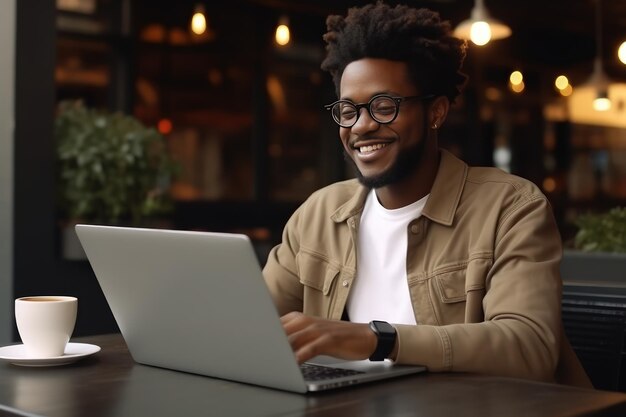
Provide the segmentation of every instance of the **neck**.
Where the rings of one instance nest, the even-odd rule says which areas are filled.
[[[420,165],[412,175],[399,182],[382,187],[375,190],[378,199],[382,206],[388,209],[395,209],[404,207],[417,201],[429,194],[435,179],[439,165],[440,155],[438,149],[435,147],[424,154]]]

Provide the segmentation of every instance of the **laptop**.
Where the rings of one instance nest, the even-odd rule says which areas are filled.
[[[252,243],[246,235],[238,234],[116,227],[78,224],[76,231],[132,357],[137,363],[300,393],[325,390],[425,371],[424,366],[395,366],[392,362],[346,361],[328,357],[318,357],[303,367],[313,368],[317,375],[306,379],[295,358],[264,280]],[[341,375],[324,376],[337,372]]]

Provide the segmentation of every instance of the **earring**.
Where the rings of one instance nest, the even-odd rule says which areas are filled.
[[[434,122],[432,126],[432,129],[436,130],[438,127],[438,126],[437,122]]]

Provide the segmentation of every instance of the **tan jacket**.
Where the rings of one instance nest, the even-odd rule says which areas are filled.
[[[417,326],[397,325],[399,349],[397,363],[423,364],[431,371],[474,372],[591,386],[562,332],[560,306],[562,285],[559,273],[561,242],[548,201],[535,185],[528,181],[493,168],[472,168],[442,149],[439,169],[422,216],[408,225],[407,276]],[[264,268],[264,276],[280,314],[293,311],[331,319],[341,319],[356,274],[357,236],[360,217],[368,190],[353,179],[331,185],[316,192],[294,213],[284,230],[282,243],[273,249]],[[556,370],[560,358],[567,360]]]

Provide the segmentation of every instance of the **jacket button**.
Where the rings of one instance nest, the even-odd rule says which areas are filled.
[[[418,234],[419,232],[419,226],[414,224],[414,225],[411,226],[411,229],[410,229],[413,234]]]
[[[347,288],[349,286],[349,282],[348,280],[344,280],[342,283],[342,286]]]

